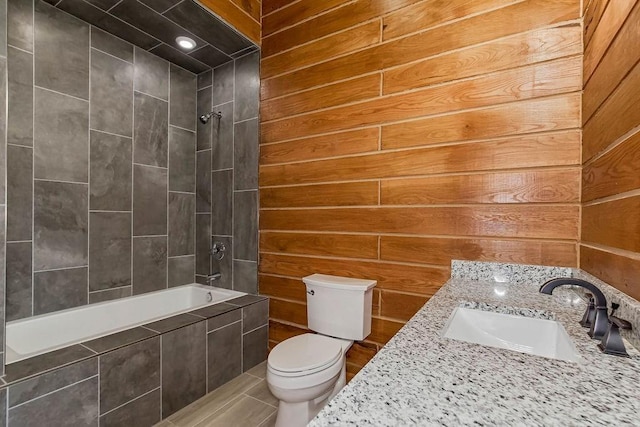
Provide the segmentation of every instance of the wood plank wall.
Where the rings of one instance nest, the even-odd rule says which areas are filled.
[[[357,344],[348,354],[348,371],[351,376],[447,281],[451,259],[577,266],[580,208],[582,51],[581,2],[577,0],[263,0],[261,83],[260,216],[260,292],[271,297],[270,345],[306,330],[305,292],[300,278],[313,272],[378,279],[373,305],[373,332],[364,343]]]
[[[640,300],[640,109],[638,105],[640,100],[640,0],[591,0],[585,15],[584,35],[585,51],[584,55],[583,138],[583,162],[582,193],[583,209],[580,260],[581,268],[597,276],[635,298]]]
[[[199,0],[197,1],[213,12],[245,36],[258,45],[261,43],[261,22],[262,0]]]

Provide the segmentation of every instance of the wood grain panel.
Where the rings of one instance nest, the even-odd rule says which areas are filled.
[[[581,38],[581,30],[579,24],[571,27],[550,28],[517,35],[478,46],[473,47],[396,68],[385,72],[383,93],[387,94],[442,82],[455,80],[527,65],[568,56],[580,54],[582,49]]]
[[[393,320],[374,317],[372,320],[372,333],[364,340],[371,342],[379,343],[384,345],[401,329],[405,322],[401,322]]]
[[[261,255],[260,271],[265,274],[274,274],[295,277],[302,277],[316,273],[320,273],[348,277],[373,279],[378,281],[376,289],[383,289],[414,293],[429,296],[433,295],[448,279],[450,275],[449,268],[440,267],[412,265],[384,262],[345,260],[338,260],[327,258],[318,258],[271,254],[266,253]]]
[[[640,252],[640,214],[640,196],[634,196],[583,207],[582,224],[582,243],[595,243],[629,251]]]
[[[270,35],[263,38],[262,51],[263,57],[268,57],[288,49],[310,42],[381,16],[384,14],[414,3],[421,0],[356,0],[344,6],[308,20],[302,23]]]
[[[386,126],[382,127],[382,148],[386,149],[428,145],[441,143],[490,138],[558,130],[580,127],[580,117],[581,93],[573,93],[555,97],[510,103],[484,109],[452,114]]]
[[[365,365],[377,352],[377,346],[374,344],[362,342],[355,342],[347,353],[346,355],[348,363],[361,367]]]
[[[378,259],[378,237],[371,235],[296,233],[284,233],[264,231],[260,233],[260,250],[264,252],[277,252],[281,253],[315,255],[328,257],[332,256],[337,257]]]
[[[286,163],[363,153],[378,150],[380,130],[376,128],[361,129],[314,137],[274,144],[260,146],[260,165],[266,165],[277,163]]]
[[[587,122],[604,101],[613,91],[628,73],[640,60],[640,49],[629,49],[629,46],[640,44],[640,1],[636,5],[602,60],[600,65],[593,73],[584,89],[583,106],[583,122]]]
[[[602,106],[584,126],[583,137],[583,161],[587,160],[603,150],[625,134],[640,124],[640,108],[638,108],[638,99],[640,99],[640,64],[639,62]]]
[[[583,172],[582,200],[586,202],[640,188],[640,131],[618,146],[584,167]]]
[[[640,188],[640,133],[636,132],[640,124],[640,112],[636,104],[640,96],[640,54],[637,49],[640,42],[640,2],[633,0],[621,2],[613,0],[593,0],[587,10],[585,21],[585,35],[583,117],[584,126],[583,139],[583,174],[582,197],[583,202],[582,225],[582,236],[580,248],[580,267],[636,299],[640,299],[640,287],[636,280],[640,273],[640,199],[638,192]]]
[[[260,214],[260,230],[288,230],[342,232],[395,233],[422,235],[444,235],[509,237],[563,239],[578,239],[578,206],[532,205],[480,205],[474,206],[349,208],[319,209],[292,209],[280,211],[262,210]],[[632,211],[626,210],[627,215]]]
[[[292,300],[304,303],[306,300],[306,289],[304,284],[301,279],[296,279],[272,276],[261,274],[258,276],[259,280],[259,291],[261,295],[265,295],[283,299]]]
[[[346,30],[304,45],[297,47],[262,60],[261,65],[261,78],[265,79],[270,77],[327,60],[374,44],[379,42],[381,27],[378,19]]]
[[[262,13],[263,17],[271,13],[288,5],[297,1],[298,0],[262,0]]]
[[[261,30],[260,19],[254,20],[248,12],[242,8],[237,6],[232,0],[200,0],[200,4],[209,9],[215,14],[219,16],[233,27],[258,45],[261,45]]]
[[[257,22],[261,23],[261,5],[260,0],[231,0],[234,4],[248,14]]]
[[[354,378],[361,369],[360,367],[347,363],[346,366],[346,380],[347,384]]]
[[[407,150],[302,163],[268,166],[260,167],[260,181],[263,186],[324,182],[334,179],[349,180],[402,177],[431,174],[539,167],[573,165],[580,164],[580,131],[568,131],[564,132],[522,136],[505,139]]]
[[[366,182],[353,182],[334,184],[307,185],[283,188],[264,188],[260,190],[261,204],[261,208],[288,207],[306,207],[329,206],[356,206],[377,205],[379,189],[378,183],[374,181],[368,181]]]
[[[290,335],[305,330],[301,312],[305,299],[298,279],[314,272],[378,280],[372,303],[372,334],[363,341],[371,346],[354,346],[347,360],[348,378],[356,374],[362,366],[449,277],[451,258],[478,260],[576,266],[579,233],[581,144],[580,95],[583,88],[580,18],[584,10],[578,0],[329,0],[325,2],[278,0],[265,0],[265,34],[262,46],[260,192],[260,291],[274,298],[278,319],[272,320],[271,346]],[[387,206],[372,204],[374,185],[379,185]]]
[[[597,26],[589,43],[585,48],[584,55],[584,73],[583,77],[585,83],[588,81],[610,44],[624,22],[635,3],[635,0],[615,1],[615,0],[608,3],[600,21]]]
[[[352,182],[333,184],[307,185],[282,188],[262,188],[260,191],[261,208],[287,207],[341,206],[377,205],[379,189],[378,183],[374,181],[368,181],[366,182]]]
[[[575,57],[548,62],[479,77],[473,79],[415,91],[410,93],[381,97],[373,100],[261,124],[261,139],[264,143],[363,126],[379,124],[466,109],[476,108],[514,101],[581,90],[580,73],[581,63],[579,57]]]
[[[580,180],[580,169],[576,167],[571,169],[555,170],[539,170],[522,172],[495,173],[445,176],[392,180],[381,181],[381,205],[428,205],[478,203],[572,203],[579,202]]]
[[[379,95],[382,77],[381,73],[366,76],[290,95],[261,102],[260,111],[263,122],[316,110],[369,99]]]
[[[294,3],[299,0],[262,0],[262,17],[266,16],[271,13],[275,12],[276,10],[281,9],[289,4]]]
[[[276,320],[270,319],[269,324],[269,340],[278,343],[292,337],[306,333],[310,332],[308,329],[280,322]]]
[[[373,289],[372,304],[372,315],[375,316],[379,316],[380,312],[380,293],[381,291],[377,289]]]
[[[582,245],[581,248],[581,268],[615,287],[635,299],[640,301],[640,285],[637,278],[640,277],[640,259],[637,257],[625,256],[609,252],[602,249],[598,249]]]
[[[584,21],[583,25],[584,29],[584,35],[583,40],[585,46],[589,44],[597,26],[605,10],[609,0],[596,0],[590,1],[584,0],[584,4],[588,6],[584,15]]]
[[[390,39],[406,35],[417,31],[421,31],[440,24],[470,15],[513,4],[522,0],[477,0],[473,1],[465,0],[426,0],[393,12],[385,16],[384,21],[384,40]]]
[[[456,238],[381,236],[380,247],[381,260],[422,263],[449,266],[452,259],[528,264],[562,266],[577,266],[577,245],[573,243],[555,241],[523,240],[471,239]]]
[[[262,30],[265,37],[274,32],[288,26],[294,25],[301,21],[314,16],[338,6],[349,2],[351,0],[300,0],[284,7],[264,17],[262,21]]]
[[[307,326],[307,320],[306,303],[302,303],[277,299],[278,298],[269,298],[269,314],[270,318],[282,320],[286,320],[305,327]]]
[[[410,295],[401,293],[382,291],[380,294],[380,315],[383,317],[407,321],[430,299],[427,297],[416,295]]]
[[[563,20],[570,16],[577,18],[580,14],[575,0],[529,0],[529,1],[447,25],[400,39],[393,40],[361,51],[298,71],[274,78],[263,80],[261,90],[263,99],[267,99],[278,94],[289,93],[328,83],[333,81],[351,78],[355,76],[401,65],[431,56],[531,30]],[[543,7],[534,14],[530,9],[534,7]],[[511,22],[511,25],[504,25],[503,22]],[[476,30],[483,27],[483,31]]]

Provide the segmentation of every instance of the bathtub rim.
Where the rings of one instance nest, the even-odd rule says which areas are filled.
[[[212,319],[238,309],[243,309],[252,305],[265,302],[269,304],[269,297],[261,295],[245,293],[244,295],[222,303],[233,307],[228,311],[216,313],[212,315],[206,314],[200,314],[182,313],[182,315],[188,314],[194,318],[192,322],[178,325],[161,331],[157,331],[139,326],[123,330],[128,331],[140,328],[152,332],[149,336],[137,338],[132,340],[124,340],[103,350],[97,351],[82,345],[88,341],[79,344],[75,344],[67,347],[7,365],[4,376],[0,379],[0,390],[21,382],[26,381],[44,374],[54,372],[71,365],[104,355],[130,345],[160,336],[201,321],[208,322]],[[51,357],[56,352],[67,352],[63,357]],[[191,311],[201,311],[202,307]],[[177,315],[166,318],[170,319],[181,315]],[[268,328],[268,321],[263,327]]]
[[[210,290],[210,289],[236,292],[242,295],[238,296],[250,295],[245,292],[229,289],[212,287],[193,282],[195,283],[186,284],[139,294],[126,297],[86,304],[61,310],[50,312],[5,322],[7,326],[16,324],[25,323],[31,320],[35,320],[49,316],[66,313],[91,307],[90,308],[116,303],[124,299],[139,299],[164,292],[188,286],[197,287],[203,289]],[[191,310],[195,310],[212,304],[208,304]],[[217,301],[221,303],[226,301]],[[192,311],[190,310],[186,310],[185,312]],[[170,317],[171,315],[166,316]]]
[[[222,303],[248,295],[246,292],[223,288],[213,287],[193,282],[192,283],[121,298],[89,304],[52,312],[6,322],[5,341],[5,367],[65,348],[95,340],[108,336],[146,325],[164,320],[172,317],[202,309],[213,305]],[[195,307],[191,307],[164,315],[151,318],[119,328],[109,330],[104,332],[50,347],[45,351],[35,352],[29,353],[25,355],[14,351],[9,343],[8,334],[8,330],[10,326],[22,324],[61,314],[66,314],[76,311],[86,309],[93,309],[103,306],[116,304],[124,299],[131,301],[138,299],[148,298],[161,293],[187,287],[193,287],[207,291],[215,291],[232,292],[233,294],[223,299]],[[9,361],[10,356],[19,355],[16,359]]]
[[[75,345],[88,342],[121,332],[164,320],[176,316],[228,301],[248,295],[246,292],[204,285],[199,283],[189,283],[182,285],[117,299],[88,304],[15,320],[6,323],[5,342],[5,367],[10,365]],[[200,289],[204,291],[219,291],[232,294],[207,304],[192,307],[159,316],[152,317],[117,328],[104,331],[88,336],[49,347],[44,351],[37,351],[29,353],[18,353],[11,347],[8,331],[10,327],[44,319],[58,315],[63,315],[82,310],[90,310],[110,305],[114,306],[126,299],[130,302],[137,300],[153,298],[154,295],[187,287]]]

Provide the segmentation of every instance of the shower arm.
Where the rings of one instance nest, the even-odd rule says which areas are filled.
[[[220,119],[222,118],[222,114],[220,111],[216,112],[213,111],[206,114],[201,115],[200,114],[199,119],[201,123],[206,124],[212,116],[213,117],[217,117],[215,118]]]

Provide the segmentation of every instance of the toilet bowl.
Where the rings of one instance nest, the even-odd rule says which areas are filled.
[[[276,427],[293,427],[306,425],[322,408],[346,383],[346,372],[345,367],[346,353],[354,342],[320,335],[308,333],[291,338],[277,345],[269,355],[267,363],[267,384],[273,395],[280,401],[276,423]]]
[[[290,338],[276,345],[268,356],[267,367],[267,384],[272,393],[279,401],[276,427],[294,427],[305,426],[346,383],[346,353],[355,340],[362,340],[371,332],[371,317],[372,289],[377,284],[375,280],[349,278],[319,274],[303,277],[307,290],[307,317],[309,329],[318,333],[307,333]]]

